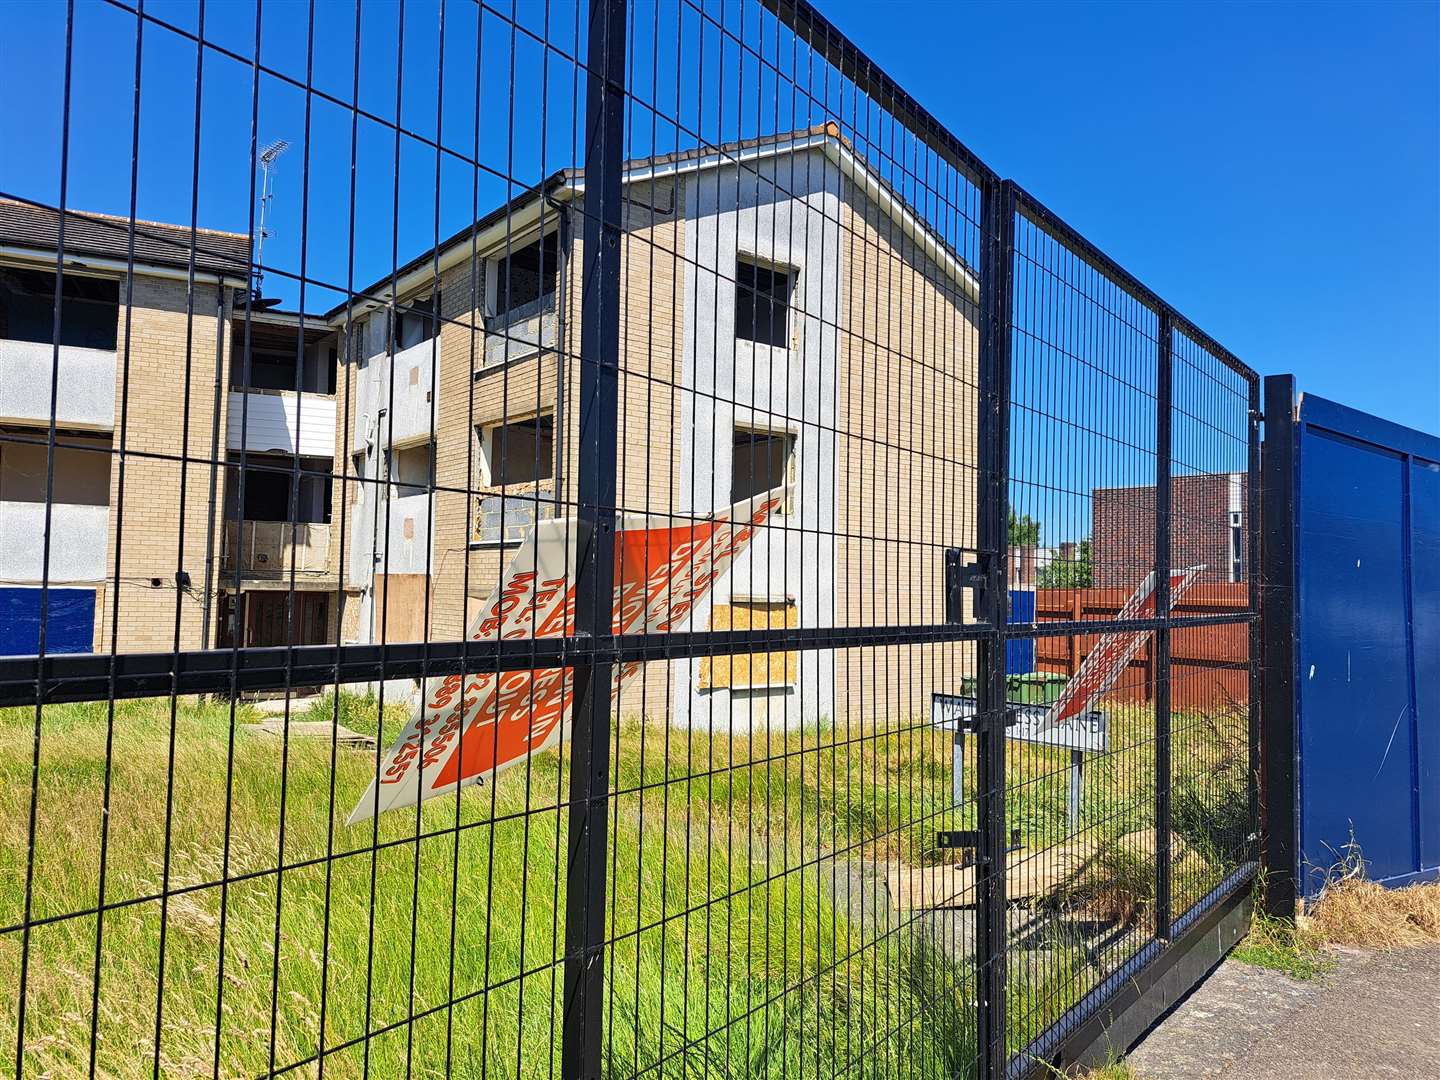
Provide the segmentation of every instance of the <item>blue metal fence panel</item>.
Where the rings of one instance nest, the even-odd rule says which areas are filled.
[[[46,654],[92,652],[96,591],[92,588],[52,588],[48,590]],[[38,650],[42,590],[38,587],[0,587],[0,656],[34,655]]]
[[[1440,463],[1412,457],[1410,469],[1411,570],[1413,581],[1413,655],[1415,666],[1415,705],[1418,724],[1417,763],[1417,788],[1419,792],[1420,866],[1440,868]]]
[[[1372,879],[1395,884],[1440,874],[1440,670],[1440,440],[1309,395],[1302,399],[1298,433],[1298,695],[1301,877],[1307,897],[1316,894],[1325,874],[1352,840],[1359,846]]]
[[[1013,637],[1006,641],[1006,673],[1011,674],[1025,674],[1035,670],[1036,642],[1035,638]],[[1010,590],[1010,622],[1015,623],[1034,623],[1036,614],[1036,592],[1032,589]]]

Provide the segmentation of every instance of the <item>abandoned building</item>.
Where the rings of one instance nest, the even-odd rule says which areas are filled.
[[[35,651],[40,581],[50,581],[46,650],[95,651],[455,639],[497,584],[509,555],[536,519],[573,513],[578,452],[581,173],[562,171],[324,313],[285,312],[252,300],[250,243],[244,235],[137,222],[132,257],[128,219],[66,213],[59,348],[51,331],[60,217],[50,208],[0,201],[0,593],[16,619],[1,652]],[[943,550],[975,546],[977,377],[976,280],[966,261],[833,125],[626,164],[620,346],[621,514],[705,515],[786,482],[792,499],[691,617],[694,628],[905,626],[944,621]],[[791,724],[836,716],[836,707],[926,710],[932,679],[902,679],[881,648],[655,662],[626,692],[622,707],[702,726],[769,719]],[[923,662],[959,683],[961,645],[910,647],[906,662]],[[52,364],[58,358],[53,479],[46,475]],[[47,551],[45,484],[54,488]]]

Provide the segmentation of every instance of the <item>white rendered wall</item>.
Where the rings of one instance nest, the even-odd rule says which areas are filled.
[[[347,538],[348,584],[361,589],[359,639],[363,644],[373,639],[374,575],[425,573],[431,546],[430,494],[399,496],[399,489],[392,486],[389,490],[375,481],[384,475],[383,460],[386,450],[432,439],[436,421],[438,388],[432,388],[432,373],[438,357],[439,338],[421,342],[390,357],[387,353],[384,312],[367,317],[358,344],[367,361],[356,373],[355,418],[351,434],[351,469],[355,453],[365,451],[364,476],[371,481],[354,486],[359,493],[350,506],[351,536]]]
[[[789,432],[796,440],[796,488],[792,513],[764,531],[693,613],[691,629],[709,630],[712,604],[743,600],[795,601],[800,627],[833,626],[837,471],[835,439],[838,355],[837,325],[841,308],[840,174],[821,153],[805,153],[747,166],[706,171],[686,181],[684,360],[679,416],[681,434],[680,512],[709,513],[730,505],[734,429],[738,427]],[[830,652],[801,651],[796,685],[767,691],[698,690],[699,659],[673,663],[674,722],[678,725],[737,732],[763,726],[794,728],[834,717],[834,657]],[[737,341],[734,334],[735,268],[740,254],[798,270],[789,317],[790,349]]]

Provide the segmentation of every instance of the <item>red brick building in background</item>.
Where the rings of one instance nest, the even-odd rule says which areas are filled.
[[[1247,476],[1243,472],[1190,474],[1172,477],[1171,562],[1176,569],[1204,564],[1206,568],[1197,583],[1234,583],[1246,580],[1245,547]],[[1093,587],[1133,589],[1154,566],[1155,508],[1155,486],[1096,488],[1092,494],[1093,545]]]

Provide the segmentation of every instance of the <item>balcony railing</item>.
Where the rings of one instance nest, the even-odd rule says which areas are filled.
[[[226,522],[222,571],[267,575],[294,570],[297,574],[320,575],[333,570],[330,559],[331,525],[324,523],[295,523],[246,520]]]
[[[333,396],[309,393],[298,395],[292,392],[246,389],[230,391],[228,399],[227,445],[230,450],[265,451],[333,458],[335,446],[336,400]]]

